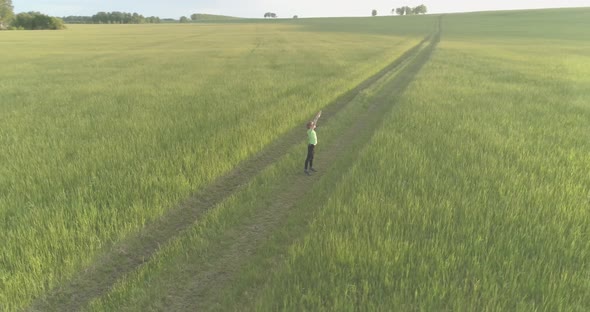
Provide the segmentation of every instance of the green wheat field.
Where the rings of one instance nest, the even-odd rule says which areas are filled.
[[[127,311],[204,310],[229,311],[590,311],[590,8],[392,17],[277,20],[244,20],[191,24],[133,25],[70,25],[63,31],[0,31],[0,311],[41,310]],[[124,271],[105,268],[90,279],[76,278],[104,264],[104,256],[126,252],[125,242],[141,241],[140,233],[201,192],[215,192],[221,199],[164,242],[142,262]],[[211,188],[221,178],[243,168],[276,142],[284,142],[294,128],[301,132],[300,142],[283,149],[235,189]],[[305,123],[323,108],[328,121],[318,127],[317,175],[304,177]],[[399,64],[339,106],[329,106],[397,60]],[[114,281],[106,289],[91,286],[105,276]],[[392,92],[403,81],[408,86]]]

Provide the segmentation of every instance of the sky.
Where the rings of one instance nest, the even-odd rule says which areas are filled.
[[[178,18],[182,16],[189,16],[194,13],[201,13],[214,14],[253,18],[262,18],[265,12],[274,12],[280,17],[291,17],[295,15],[303,17],[369,16],[374,8],[380,16],[391,14],[391,9],[402,6],[414,7],[421,4],[426,5],[429,13],[443,13],[502,10],[568,7],[590,7],[590,0],[490,0],[486,1],[470,0],[361,0],[220,0],[167,0],[163,1],[143,0],[13,0],[13,4],[15,13],[31,11],[36,11],[53,16],[60,16],[79,15],[88,16],[93,15],[100,11],[109,11],[136,12],[145,16],[157,16],[163,18]]]

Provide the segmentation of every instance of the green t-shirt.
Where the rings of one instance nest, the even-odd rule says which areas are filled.
[[[308,144],[316,145],[317,143],[317,137],[316,133],[314,129],[310,129],[307,131],[308,137]]]

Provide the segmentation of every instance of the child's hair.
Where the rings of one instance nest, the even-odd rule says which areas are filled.
[[[314,122],[313,121],[309,121],[307,124],[307,129],[311,129],[314,124]]]

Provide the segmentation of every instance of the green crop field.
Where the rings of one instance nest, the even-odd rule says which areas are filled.
[[[0,274],[1,285],[0,302],[10,310],[21,307],[67,279],[92,261],[93,257],[177,205],[180,201],[230,170],[290,129],[303,123],[308,116],[385,66],[422,39],[422,35],[432,31],[435,19],[415,20],[411,23],[379,19],[374,21],[375,27],[392,27],[388,34],[331,33],[308,30],[303,26],[276,24],[205,25],[69,26],[69,30],[57,32],[2,32],[0,43],[2,70],[1,93],[0,152],[0,239],[3,243]]]
[[[460,310],[587,311],[590,307],[590,53],[590,8],[398,17],[311,19],[264,21],[235,20],[224,23],[177,25],[72,25],[63,32],[0,32],[0,242],[0,310],[111,311],[184,310],[351,310]],[[323,108],[315,163],[319,172],[310,177],[303,175],[305,122]]]

